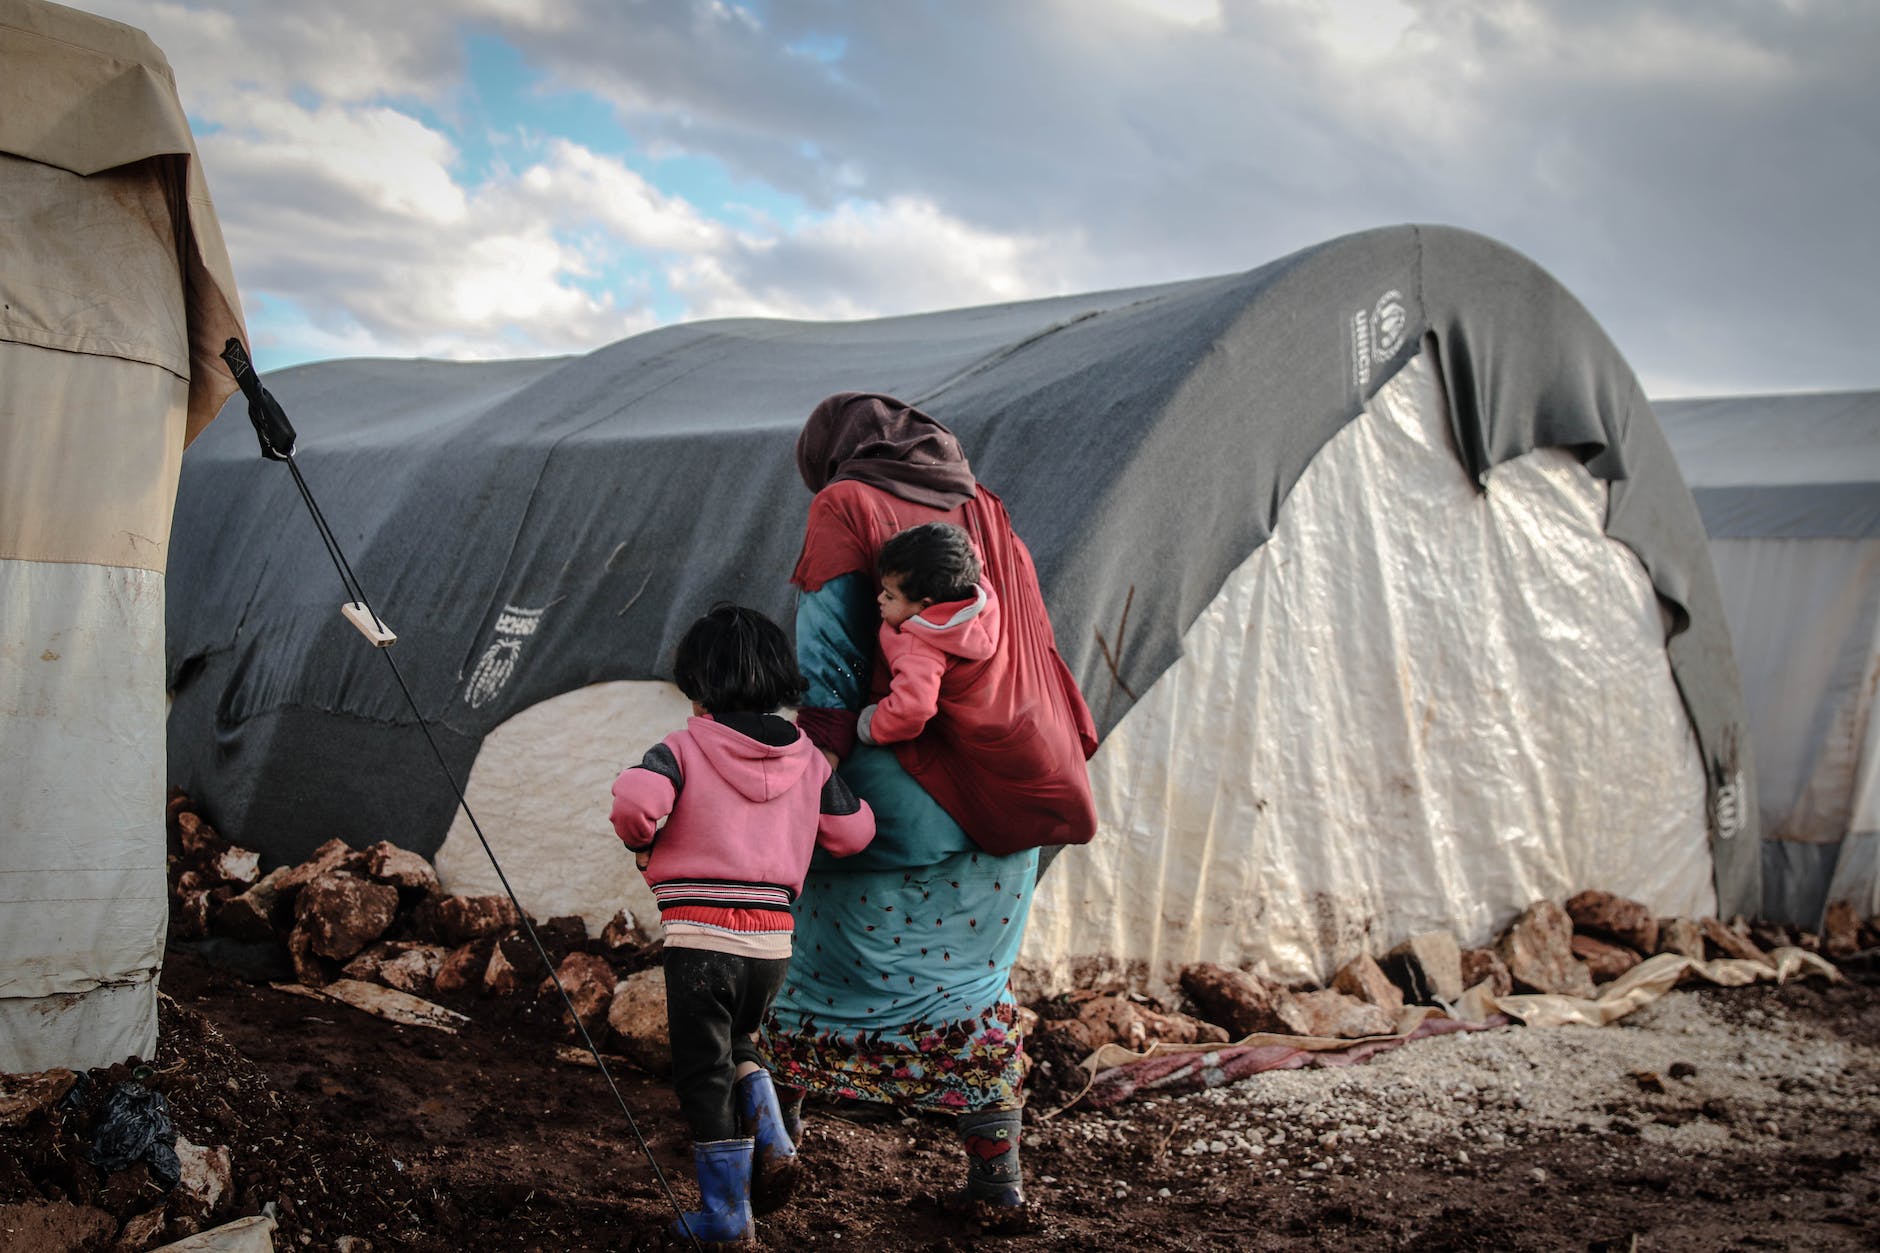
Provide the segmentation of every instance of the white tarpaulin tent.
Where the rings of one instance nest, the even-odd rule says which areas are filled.
[[[0,0],[0,1071],[97,1066],[151,1053],[156,1039],[156,988],[167,919],[163,818],[165,785],[164,582],[172,509],[184,445],[211,420],[234,384],[215,358],[227,337],[243,334],[229,263],[167,62],[146,37],[132,28],[36,0]]]
[[[1092,705],[1102,743],[1091,765],[1102,826],[1095,841],[1055,858],[1035,899],[1024,960],[1035,975],[1067,980],[1107,966],[1153,982],[1194,959],[1263,963],[1280,977],[1324,976],[1342,960],[1438,926],[1478,942],[1535,899],[1608,888],[1669,914],[1754,912],[1762,889],[1740,695],[1699,514],[1630,369],[1582,307],[1535,264],[1490,240],[1442,227],[1402,226],[1337,239],[1247,272],[1157,287],[849,323],[736,320],[667,327],[567,360],[479,363],[336,361],[268,376],[302,435],[298,461],[328,514],[347,518],[350,562],[400,636],[399,666],[433,737],[420,736],[399,685],[333,610],[339,587],[286,479],[238,424],[220,423],[186,458],[170,584],[171,770],[216,826],[275,863],[300,860],[326,839],[390,840],[434,858],[453,891],[497,889],[427,745],[450,760],[526,909],[602,921],[623,903],[650,921],[650,903],[605,820],[610,778],[684,717],[665,684],[679,631],[715,599],[735,599],[792,622],[791,570],[808,504],[791,452],[805,414],[831,390],[900,395],[951,426],[1034,554],[1062,653]]]
[[[1880,569],[1880,392],[1725,397],[1661,402],[1655,407],[1703,515],[1741,675],[1756,764],[1764,841],[1763,906],[1767,916],[1809,928],[1819,927],[1829,902],[1848,900],[1863,919],[1880,913]]]

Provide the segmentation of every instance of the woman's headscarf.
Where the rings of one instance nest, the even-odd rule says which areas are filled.
[[[799,474],[812,492],[819,492],[831,482],[849,479],[867,483],[902,499],[940,509],[950,509],[975,497],[975,479],[958,440],[948,428],[923,412],[887,395],[871,393],[837,393],[820,402],[807,420],[795,447]]]

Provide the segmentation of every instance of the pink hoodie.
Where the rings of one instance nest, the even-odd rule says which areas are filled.
[[[864,741],[881,745],[916,739],[945,702],[951,715],[972,720],[975,689],[985,667],[969,664],[988,660],[998,648],[1000,606],[990,587],[981,584],[973,598],[933,604],[897,627],[883,623],[878,642],[892,674],[888,695],[862,712],[857,733]]]
[[[663,910],[682,905],[787,910],[802,885],[812,852],[818,844],[837,858],[859,852],[874,836],[874,817],[868,806],[831,779],[830,766],[806,736],[781,746],[765,744],[708,717],[695,716],[648,754],[641,764],[622,771],[613,785],[612,824],[628,848],[653,850],[644,874]]]

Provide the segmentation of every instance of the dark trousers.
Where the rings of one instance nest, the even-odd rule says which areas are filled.
[[[737,1063],[748,1061],[761,1064],[751,1038],[784,980],[789,959],[759,959],[701,949],[667,948],[663,956],[674,1085],[682,1111],[695,1143],[738,1138],[733,1095]]]

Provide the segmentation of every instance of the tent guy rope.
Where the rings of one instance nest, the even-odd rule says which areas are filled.
[[[703,1250],[608,1067],[559,978],[555,967],[468,803],[464,790],[449,766],[389,648],[398,638],[377,616],[293,456],[297,433],[280,405],[261,383],[240,340],[229,338],[221,355],[247,400],[263,458],[285,462],[350,599],[341,611],[382,654],[418,725],[522,923],[523,928],[540,957],[576,1029],[627,1122],[662,1191],[694,1249]]]

